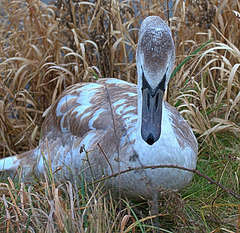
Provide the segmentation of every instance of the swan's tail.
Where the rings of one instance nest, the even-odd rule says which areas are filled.
[[[20,166],[25,167],[28,163],[31,164],[32,162],[31,160],[32,150],[30,151],[28,151],[22,154],[13,156],[0,159],[0,172],[6,172],[9,176],[13,177],[16,171]]]
[[[13,177],[19,165],[19,160],[18,162],[17,156],[13,156],[5,158],[4,158],[0,160],[0,172],[6,172],[7,175],[11,177]]]
[[[14,169],[18,167],[19,163],[18,158],[17,160],[17,156],[12,156],[10,157],[4,158],[0,160],[0,171],[5,171]]]

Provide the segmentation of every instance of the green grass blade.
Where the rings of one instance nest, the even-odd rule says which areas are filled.
[[[196,54],[201,50],[208,44],[214,40],[212,39],[209,40],[204,44],[197,49],[190,55],[179,64],[177,68],[173,71],[170,78],[172,78],[177,72],[181,67],[183,65],[194,55]]]

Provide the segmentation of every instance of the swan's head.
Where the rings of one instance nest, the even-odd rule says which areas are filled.
[[[139,34],[138,46],[136,55],[138,74],[138,82],[140,98],[141,102],[139,107],[141,118],[141,135],[144,141],[150,145],[154,144],[160,137],[161,133],[162,106],[163,102],[163,94],[167,87],[174,64],[175,60],[175,48],[170,29],[164,21],[159,16],[149,16],[142,23]]]

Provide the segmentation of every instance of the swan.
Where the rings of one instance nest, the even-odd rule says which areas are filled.
[[[148,16],[141,24],[136,55],[138,81],[137,85],[113,78],[106,78],[100,79],[93,83],[78,83],[67,88],[59,97],[54,104],[45,111],[45,119],[42,126],[42,132],[39,144],[35,149],[22,154],[9,157],[0,160],[0,170],[13,175],[18,167],[21,166],[23,180],[31,181],[35,175],[40,178],[44,176],[47,164],[51,167],[55,179],[59,181],[83,179],[90,183],[94,181],[131,168],[158,165],[175,165],[195,170],[198,150],[197,141],[190,127],[176,109],[162,99],[165,93],[175,61],[175,48],[170,29],[164,21],[158,16]],[[193,175],[191,172],[167,167],[169,168],[145,169],[133,170],[105,180],[106,187],[113,189],[120,189],[123,194],[133,199],[141,198],[152,199],[153,193],[163,189],[170,189],[179,190],[183,188],[191,181]]]

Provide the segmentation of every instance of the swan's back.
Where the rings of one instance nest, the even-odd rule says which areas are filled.
[[[116,79],[101,79],[94,83],[82,83],[74,85],[66,89],[50,109],[46,111],[46,117],[43,124],[42,133],[42,138],[48,137],[48,139],[58,136],[62,137],[62,134],[70,134],[78,137],[82,137],[91,131],[98,130],[112,130],[115,124],[115,129],[119,130],[120,126],[129,128],[133,126],[137,119],[137,90],[136,85],[128,83],[124,81]],[[115,132],[120,136],[122,132]],[[52,126],[52,130],[48,129]]]
[[[101,79],[93,83],[82,83],[74,85],[68,88],[60,95],[58,99],[45,113],[45,119],[43,123],[41,140],[38,147],[34,151],[33,156],[40,161],[35,168],[39,174],[43,174],[45,168],[43,155],[47,158],[49,154],[53,172],[57,170],[56,176],[65,179],[72,179],[74,175],[78,175],[84,167],[94,166],[94,176],[88,179],[100,178],[103,170],[107,176],[118,171],[112,169],[120,157],[124,160],[133,153],[136,136],[137,114],[137,86],[117,79]],[[91,164],[86,164],[86,154],[90,155]],[[95,168],[99,165],[99,169]]]

